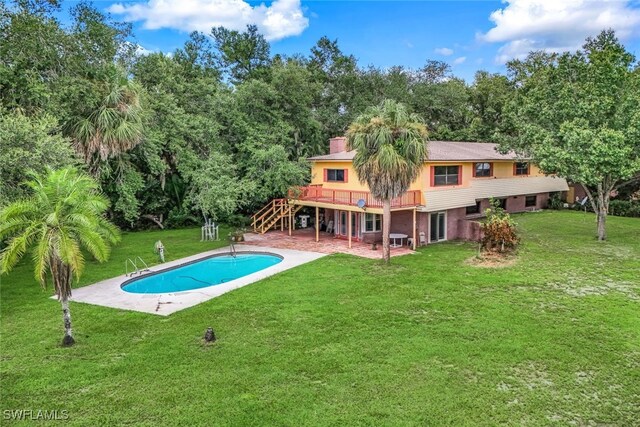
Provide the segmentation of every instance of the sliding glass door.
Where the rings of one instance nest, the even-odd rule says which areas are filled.
[[[430,214],[430,242],[436,242],[446,240],[446,212],[434,212]]]

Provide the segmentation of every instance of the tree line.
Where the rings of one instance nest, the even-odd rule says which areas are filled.
[[[418,71],[399,66],[388,69],[360,65],[355,57],[342,51],[337,41],[323,36],[308,53],[286,56],[272,54],[268,43],[253,25],[242,31],[214,27],[209,34],[193,32],[182,47],[171,53],[140,54],[130,25],[116,21],[88,3],[80,3],[71,10],[69,25],[64,25],[55,17],[60,8],[56,1],[20,1],[0,6],[0,206],[25,195],[28,171],[42,172],[45,166],[79,165],[95,177],[111,202],[109,217],[121,227],[178,226],[201,221],[203,215],[225,221],[236,212],[250,212],[272,198],[282,196],[289,186],[303,184],[310,178],[306,157],[328,152],[328,138],[344,134],[349,124],[368,107],[389,99],[400,101],[425,120],[432,139],[491,141],[502,122],[502,108],[513,86],[505,76],[479,71],[471,85],[453,75],[449,64],[428,59]]]
[[[419,70],[396,66],[386,69],[360,64],[354,56],[342,51],[337,41],[323,36],[308,52],[286,56],[272,54],[269,44],[254,25],[240,31],[213,27],[209,33],[193,32],[182,47],[171,53],[141,54],[130,24],[119,22],[86,2],[71,8],[70,23],[64,25],[55,17],[61,6],[54,0],[21,0],[0,5],[0,207],[25,195],[28,171],[42,172],[45,167],[79,166],[92,175],[110,201],[109,218],[122,228],[173,227],[201,222],[203,216],[233,222],[236,213],[250,213],[272,198],[283,196],[289,187],[309,182],[307,157],[328,152],[328,138],[344,134],[357,117],[386,100],[401,102],[426,125],[430,140],[493,141],[535,159],[546,173],[557,173],[585,185],[591,196],[594,211],[604,216],[612,191],[634,192],[619,188],[639,175],[640,72],[635,59],[608,30],[588,42],[580,52],[561,54],[534,52],[525,59],[509,62],[507,75],[478,71],[469,83],[455,76],[447,63],[427,59]]]

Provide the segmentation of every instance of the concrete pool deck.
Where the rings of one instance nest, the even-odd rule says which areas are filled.
[[[129,293],[122,290],[121,285],[132,277],[123,275],[73,290],[71,301],[167,316],[173,313],[209,300],[228,292],[250,284],[278,273],[320,258],[327,255],[322,253],[248,245],[236,246],[238,253],[253,252],[270,253],[280,255],[283,259],[280,263],[248,275],[222,284],[186,291],[172,293],[150,294]],[[225,247],[169,262],[152,266],[150,270],[154,272],[177,266],[220,253],[228,253],[229,249]]]

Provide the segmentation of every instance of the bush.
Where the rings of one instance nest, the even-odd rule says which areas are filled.
[[[562,209],[564,205],[564,201],[562,199],[562,194],[559,192],[553,192],[552,194],[551,192],[548,201],[548,207],[549,209],[558,210]]]
[[[169,213],[165,224],[166,228],[181,228],[195,225],[199,224],[200,220],[185,210],[180,208],[173,208]]]
[[[251,224],[252,220],[251,218],[240,214],[233,214],[228,217],[226,222],[232,227],[242,229],[247,227]]]
[[[617,216],[632,217],[640,217],[640,201],[628,200],[611,200],[609,206],[609,214]]]
[[[491,207],[485,211],[486,219],[481,225],[483,233],[481,244],[483,250],[490,252],[498,252],[503,253],[515,250],[520,240],[516,232],[516,224],[505,210],[500,207],[499,201],[492,199],[490,201]]]

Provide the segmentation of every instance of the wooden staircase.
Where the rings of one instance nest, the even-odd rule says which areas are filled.
[[[252,227],[254,232],[261,234],[263,234],[275,226],[276,226],[280,220],[282,228],[289,226],[287,217],[291,215],[293,219],[294,215],[303,207],[300,205],[293,205],[288,202],[288,200],[283,198],[284,199],[274,199],[252,216]]]

